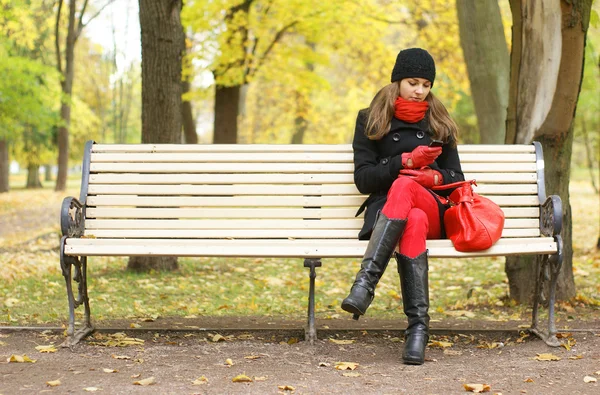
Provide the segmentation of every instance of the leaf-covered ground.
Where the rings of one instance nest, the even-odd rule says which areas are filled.
[[[139,274],[125,272],[126,260],[119,258],[90,258],[89,263],[89,287],[93,319],[98,328],[107,328],[71,351],[57,347],[64,339],[61,329],[45,333],[0,331],[0,394],[28,391],[129,393],[147,391],[146,384],[159,393],[292,393],[349,393],[463,393],[465,384],[479,384],[473,390],[483,389],[490,385],[492,393],[596,393],[599,385],[592,379],[600,377],[600,254],[594,247],[599,233],[598,197],[587,183],[573,182],[571,188],[573,219],[574,264],[577,298],[558,304],[558,327],[565,335],[563,348],[551,349],[538,340],[520,336],[518,330],[530,324],[530,307],[516,306],[507,299],[508,287],[503,269],[504,259],[432,260],[430,270],[432,327],[435,335],[429,347],[425,367],[408,367],[399,363],[402,346],[403,317],[398,278],[393,262],[382,280],[368,316],[355,323],[338,307],[360,263],[353,259],[326,260],[318,270],[316,304],[319,339],[314,348],[302,341],[307,309],[308,273],[300,259],[181,259],[179,272]],[[0,196],[0,326],[64,326],[67,319],[67,301],[58,258],[59,210],[63,195],[47,189],[35,191],[18,190]],[[338,361],[358,364],[355,370],[342,371],[335,368]],[[486,329],[502,329],[506,332],[480,332]]]

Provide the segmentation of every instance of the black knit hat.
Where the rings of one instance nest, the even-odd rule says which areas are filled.
[[[435,67],[435,63],[431,55],[426,50],[419,48],[409,48],[401,51],[398,55],[391,76],[391,82],[399,81],[405,78],[424,78],[430,81],[433,87],[436,72]]]

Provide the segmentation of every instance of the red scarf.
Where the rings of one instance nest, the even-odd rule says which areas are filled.
[[[427,101],[423,101],[419,102],[411,101],[406,100],[399,96],[395,102],[395,117],[399,119],[408,123],[415,123],[420,121],[424,118],[429,105]]]

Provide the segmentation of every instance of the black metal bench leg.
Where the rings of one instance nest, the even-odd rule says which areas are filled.
[[[94,331],[91,321],[91,315],[87,290],[87,257],[77,257],[64,255],[64,242],[65,236],[61,240],[61,253],[60,260],[63,276],[65,277],[69,307],[69,322],[67,330],[67,339],[60,345],[63,347],[71,347],[75,345],[82,339]],[[75,309],[82,304],[84,305],[84,325],[79,329],[75,331]],[[75,298],[72,281],[78,282],[78,294]],[[73,274],[73,268],[75,273]]]
[[[555,236],[558,246],[558,253],[554,255],[546,255],[542,257],[541,262],[538,262],[538,273],[534,298],[532,317],[532,323],[530,331],[543,340],[548,346],[559,347],[561,343],[556,336],[557,332],[556,328],[555,319],[556,288],[562,264],[562,240],[559,236]],[[538,326],[538,317],[539,305],[544,299],[542,294],[545,280],[550,280],[549,286],[548,309],[548,331],[540,330]]]
[[[309,273],[310,281],[309,291],[308,310],[308,326],[305,331],[305,339],[309,341],[311,345],[315,343],[314,342],[317,338],[317,334],[315,320],[315,287],[316,271],[316,267],[321,267],[322,264],[320,259],[305,259],[304,263],[304,267],[310,268],[310,275]]]

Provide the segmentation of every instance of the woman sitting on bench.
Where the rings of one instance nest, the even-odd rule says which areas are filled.
[[[428,266],[426,239],[445,238],[443,219],[446,202],[428,189],[435,186],[464,180],[456,146],[458,129],[445,107],[430,91],[435,79],[435,62],[428,52],[419,48],[410,48],[399,52],[391,77],[391,83],[378,92],[367,109],[361,110],[358,115],[353,142],[354,158],[354,180],[359,192],[370,195],[362,205],[357,215],[366,209],[364,224],[358,239],[369,241],[361,266],[349,295],[342,303],[342,309],[354,314],[355,319],[364,314],[374,297],[375,288],[397,246],[400,252],[396,256],[400,276],[404,309],[408,322],[403,360],[407,364],[423,364],[425,348],[428,342],[429,315]],[[452,190],[443,191],[446,197]]]

